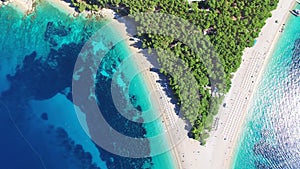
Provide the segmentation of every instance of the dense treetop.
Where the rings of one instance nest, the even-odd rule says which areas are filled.
[[[121,15],[132,15],[139,24],[138,30],[152,29],[152,33],[139,32],[139,38],[142,40],[144,48],[155,48],[160,57],[158,59],[162,66],[161,72],[169,76],[170,84],[178,97],[182,105],[187,106],[182,108],[185,112],[185,118],[189,120],[193,126],[190,135],[205,145],[205,140],[208,136],[208,131],[212,130],[213,117],[218,111],[218,107],[222,100],[224,94],[229,90],[230,86],[231,73],[235,72],[240,65],[243,50],[247,47],[251,47],[264,24],[267,18],[271,16],[271,11],[275,9],[279,0],[211,0],[192,2],[190,5],[187,0],[83,0],[71,0],[73,4],[79,11],[88,10],[98,10],[102,8],[111,8]],[[212,53],[218,58],[219,63],[211,63],[215,65],[208,69],[205,60],[205,55],[212,55],[211,53],[195,51],[198,45],[199,38],[203,38],[201,34],[196,36],[191,32],[184,33],[181,38],[188,38],[194,46],[189,46],[172,36],[164,36],[160,31],[164,30],[173,31],[178,29],[176,23],[165,25],[163,16],[159,21],[153,22],[152,18],[145,14],[144,17],[134,17],[141,12],[164,13],[173,15],[186,20],[197,27],[194,28],[205,34],[205,38],[209,39],[216,53]],[[198,83],[192,85],[197,85],[198,91],[191,92],[197,92],[201,99],[200,105],[196,105],[191,102],[190,93],[181,92],[182,84],[187,82],[183,82],[181,73],[170,76],[166,70],[177,69],[175,65],[170,62],[170,57],[174,55],[185,61]],[[225,73],[217,74],[213,71],[221,67]],[[158,23],[160,27],[156,29],[153,28],[154,23]],[[191,107],[198,107],[196,111],[189,111]],[[200,44],[208,49],[210,45]]]

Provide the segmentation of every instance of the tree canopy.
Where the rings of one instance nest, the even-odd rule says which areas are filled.
[[[179,104],[187,106],[182,108],[190,111],[189,106],[198,106],[198,110],[194,112],[185,111],[185,118],[190,121],[193,127],[190,133],[192,137],[204,144],[209,132],[212,128],[213,120],[213,116],[217,114],[219,105],[222,102],[223,96],[229,90],[231,82],[231,74],[237,70],[241,63],[243,50],[247,47],[251,47],[254,43],[254,39],[257,37],[267,18],[271,16],[271,11],[276,8],[279,0],[267,0],[263,1],[257,0],[216,0],[196,1],[189,4],[187,0],[83,0],[71,0],[74,6],[81,11],[86,10],[98,10],[102,8],[111,8],[121,15],[132,15],[139,24],[138,30],[152,29],[149,34],[142,31],[138,32],[143,44],[143,48],[153,48],[157,50],[159,58],[158,59],[162,66],[161,72],[169,77],[170,85],[180,101]],[[177,23],[165,25],[163,16],[159,21],[153,21],[151,17],[135,15],[142,12],[149,12],[170,14],[183,19],[194,25],[195,29],[205,34],[205,38],[208,38],[214,49],[216,55],[221,63],[212,63],[213,67],[208,70],[205,58],[205,49],[211,48],[205,43],[200,44],[204,51],[194,51],[198,44],[199,36],[195,36],[192,32],[181,33],[180,39],[184,39],[195,46],[189,46],[172,36],[165,36],[161,31],[166,30],[177,34],[176,30],[185,29],[183,25],[179,28]],[[200,105],[186,104],[181,104],[189,102],[191,94],[186,92],[182,92],[181,87],[184,87],[182,79],[182,70],[171,62],[170,53],[184,61],[195,78],[197,82],[197,91],[200,98]],[[224,74],[215,74],[215,69],[218,69],[222,67]],[[179,73],[171,75],[166,70],[172,70]],[[211,81],[216,81],[213,86]],[[156,29],[155,25],[160,25]]]

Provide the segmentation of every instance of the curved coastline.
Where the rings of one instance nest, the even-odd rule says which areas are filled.
[[[259,87],[259,83],[263,77],[264,73],[267,68],[269,62],[274,51],[274,49],[281,35],[281,32],[283,32],[279,30],[283,28],[281,27],[286,24],[291,16],[289,11],[286,11],[286,12],[283,19],[282,20],[278,22],[281,26],[280,27],[276,29],[276,34],[271,42],[271,45],[270,45],[266,55],[265,59],[263,63],[264,63],[258,76],[257,77],[257,82],[254,87],[253,89],[254,89],[249,100],[249,102],[246,109],[246,113],[248,113],[251,105],[254,100],[254,96]],[[234,166],[237,153],[239,146],[239,142],[236,142],[233,151],[233,157],[231,160],[230,165],[232,169]],[[243,132],[248,122],[248,117],[249,119],[251,115],[251,114],[247,114],[242,126],[241,131],[237,135],[240,139],[238,140],[242,140],[243,134]],[[295,7],[297,3],[295,1],[291,2],[287,4],[289,4],[289,9],[293,9],[293,7]],[[261,34],[266,33],[270,30],[266,28],[265,27],[265,31],[262,31]],[[281,5],[280,3],[283,1],[281,1],[280,0],[279,5]]]
[[[270,48],[268,55],[269,55],[266,67],[262,73],[260,83],[256,85],[256,89],[253,94],[253,97],[249,104],[248,113],[248,117],[245,122],[243,129],[244,133],[241,133],[240,140],[237,144],[234,152],[234,156],[231,167],[238,167],[244,165],[250,161],[250,160],[244,162],[241,158],[245,153],[250,154],[247,158],[251,158],[253,161],[256,157],[258,162],[262,162],[261,159],[253,154],[249,153],[249,151],[255,151],[259,144],[260,143],[255,141],[258,139],[262,140],[270,138],[270,136],[275,136],[269,124],[272,119],[265,116],[270,116],[268,107],[265,109],[263,105],[265,106],[264,97],[269,97],[271,107],[273,107],[273,99],[277,101],[277,95],[274,97],[273,92],[269,93],[270,92],[266,90],[273,87],[274,84],[268,81],[276,81],[274,75],[285,76],[280,73],[285,73],[284,68],[285,63],[286,64],[290,62],[285,60],[290,56],[286,55],[286,51],[290,51],[289,46],[285,44],[292,42],[294,37],[300,37],[295,34],[291,34],[291,27],[295,28],[297,18],[289,13],[289,15],[286,15],[284,25],[280,31],[277,34]],[[292,4],[290,9],[294,9],[299,6],[296,2]],[[267,156],[273,158],[274,156],[266,154],[261,152],[263,157]],[[286,105],[281,107],[282,111],[286,109]],[[279,84],[278,84],[279,91],[283,87]],[[274,67],[278,67],[282,72],[276,70]],[[273,115],[279,113],[279,112],[275,110]],[[290,116],[289,112],[285,112],[288,117]],[[252,147],[252,149],[245,148],[248,146]],[[281,51],[283,47],[287,50]],[[260,125],[265,126],[260,129]],[[281,99],[279,95],[278,97],[279,101]],[[259,150],[264,151],[264,148]],[[287,89],[286,92],[290,92]],[[286,58],[282,60],[281,58]],[[287,121],[288,123],[287,119],[283,119]],[[274,105],[275,107],[278,105]]]
[[[53,6],[57,8],[61,11],[71,16],[78,16],[78,14],[74,8],[64,1],[51,0],[47,0],[47,3],[49,3]],[[180,160],[176,152],[176,149],[174,148],[171,153],[167,152],[165,153],[167,154],[161,154],[165,157],[164,159],[164,164],[166,164],[170,163],[170,165],[164,167],[171,168],[182,168],[181,163],[180,165]],[[31,10],[31,5],[28,3],[19,2],[18,0],[13,0],[15,1],[10,2],[9,6],[11,6],[22,14],[27,15],[29,10],[30,12]],[[125,31],[127,29],[127,25],[124,24],[118,21],[117,21],[119,24],[116,30],[119,30],[119,32],[123,32],[124,30],[126,35],[127,39],[127,43],[130,47],[131,52],[134,53],[138,53],[141,52],[136,49],[138,48],[133,47],[130,43],[129,39],[131,36],[126,33],[129,33]],[[151,91],[156,90],[152,87],[156,88],[155,83],[153,80],[159,80],[154,78],[150,78],[146,75],[147,77],[143,79],[145,80],[147,85],[147,89]],[[105,19],[109,20],[114,18],[115,16],[113,11],[108,9],[102,10],[103,14],[104,12]],[[146,61],[140,60],[137,62],[137,68],[142,66],[143,67]],[[169,158],[176,159],[177,162],[173,162],[169,161],[165,158]],[[172,140],[172,138],[167,136],[166,140]],[[171,115],[174,121],[175,111],[174,113],[172,112],[173,116]],[[166,120],[166,117],[163,117],[165,122],[168,123],[168,120]],[[87,16],[89,14],[84,12],[83,16]],[[154,105],[154,107],[161,107],[158,105]],[[150,64],[147,66],[151,66],[150,62],[145,64]],[[143,57],[143,55],[139,55],[139,57]],[[151,99],[155,100],[155,97]],[[168,104],[169,107],[172,104]],[[163,126],[165,127],[165,129],[169,127]],[[137,59],[136,56],[135,59]],[[163,96],[166,97],[168,96]],[[169,143],[168,141],[167,144]],[[172,162],[172,166],[171,165]]]
[[[268,18],[265,25],[262,29],[256,43],[253,47],[245,49],[242,58],[243,60],[241,65],[238,70],[234,74],[230,91],[226,95],[223,103],[226,103],[226,107],[221,106],[218,115],[214,117],[219,120],[217,130],[211,131],[211,135],[208,139],[206,145],[202,147],[192,143],[193,145],[194,156],[197,157],[197,160],[187,159],[185,161],[193,164],[197,163],[205,168],[211,169],[220,168],[233,168],[234,154],[236,150],[245,125],[248,118],[248,110],[255,91],[262,75],[267,65],[273,49],[277,41],[280,34],[279,31],[290,15],[289,10],[294,6],[296,2],[292,0],[286,1],[280,0],[276,9],[272,11],[272,17]],[[190,167],[196,169],[198,167]],[[192,154],[186,151],[184,152]]]
[[[2,29],[1,44],[1,80],[8,83],[7,87],[1,88],[1,99],[9,109],[10,118],[14,123],[13,129],[8,126],[4,126],[7,132],[20,131],[15,138],[7,137],[3,142],[10,142],[6,147],[5,152],[10,151],[18,161],[17,164],[12,156],[0,154],[5,157],[2,167],[9,168],[18,165],[33,166],[33,168],[40,168],[35,166],[40,162],[30,157],[40,154],[48,167],[53,168],[58,168],[59,164],[63,169],[67,165],[72,165],[74,168],[85,160],[92,160],[91,156],[95,157],[100,156],[92,153],[97,151],[95,145],[91,142],[85,140],[87,137],[78,123],[74,111],[74,107],[67,98],[68,89],[62,89],[63,80],[57,80],[58,86],[52,85],[49,87],[47,82],[42,83],[36,83],[42,76],[46,79],[56,79],[57,76],[64,77],[68,76],[68,72],[73,71],[67,66],[62,66],[60,61],[65,59],[64,55],[70,59],[68,63],[71,63],[75,55],[69,50],[71,46],[75,48],[74,53],[78,52],[80,42],[75,37],[85,37],[80,34],[74,35],[74,31],[78,30],[82,30],[85,21],[80,19],[70,22],[70,18],[66,15],[50,5],[39,6],[36,11],[36,15],[26,15],[10,5],[1,8],[1,21],[4,21],[0,25]],[[63,54],[52,68],[57,72],[50,71],[41,60],[51,58],[56,51],[66,52],[67,56]],[[52,29],[63,31],[60,37],[65,41],[48,41],[51,37],[57,35]],[[77,150],[83,150],[87,156],[83,158],[82,154],[77,152],[77,156],[69,149],[64,151],[64,146],[70,146],[71,150],[76,146],[77,144]],[[71,164],[61,156],[66,151],[70,154],[69,158],[77,159],[75,163]],[[57,21],[57,15],[64,23],[64,29],[59,22],[56,26],[51,25],[52,21]],[[22,151],[22,147],[27,147],[28,144],[35,153],[26,151]],[[27,127],[33,126],[32,130],[32,135],[26,132]],[[21,135],[26,140],[24,145],[22,140],[16,139]],[[41,148],[43,144],[51,143],[52,139],[56,144],[52,143],[45,147]],[[60,94],[54,95],[59,90],[63,90],[64,96]],[[68,139],[62,146],[57,146],[64,139]],[[68,67],[62,74],[60,67]],[[72,30],[65,28],[71,25],[74,26]],[[37,84],[33,92],[29,86],[34,86]],[[68,129],[79,129],[75,132],[72,132]],[[49,50],[52,46],[56,46],[57,50],[55,49]],[[56,136],[55,133],[61,133],[61,137]],[[40,71],[32,70],[38,67]],[[32,103],[38,100],[44,100],[40,102]],[[18,65],[23,68],[17,69]],[[33,104],[37,105],[35,110]],[[54,99],[49,99],[52,95]],[[26,92],[21,91],[25,88]],[[45,131],[50,128],[49,132]],[[50,64],[54,62],[46,62]],[[3,121],[7,120],[4,117]],[[14,105],[21,105],[17,107]],[[18,144],[21,146],[14,146]],[[15,93],[18,93],[16,97]]]
[[[273,49],[277,41],[280,34],[278,31],[283,23],[286,23],[289,13],[286,9],[290,9],[297,2],[290,0],[288,1],[280,0],[277,9],[272,12],[273,16],[267,20],[266,24],[262,30],[255,46],[244,51],[243,60],[245,59],[236,73],[232,82],[232,86],[224,101],[229,105],[225,108],[221,108],[216,118],[219,118],[219,129],[211,133],[211,137],[209,138],[205,147],[202,147],[193,140],[186,140],[179,144],[173,151],[173,155],[177,162],[179,168],[185,168],[185,167],[198,169],[196,162],[206,168],[217,168],[221,166],[227,166],[224,168],[232,168],[234,157],[233,155],[238,147],[238,141],[240,137],[247,118],[247,114],[253,95],[257,88],[257,85],[262,75],[270,57]],[[243,78],[237,78],[240,76],[246,75],[248,69],[255,67],[250,67],[251,63],[260,65],[260,69],[255,77],[255,83],[251,85],[252,81],[248,75]],[[70,14],[74,14],[75,10],[69,6],[69,4],[63,1],[49,0],[58,7]],[[233,122],[230,118],[234,116],[228,114],[228,108],[231,104],[232,107],[238,107],[235,109],[243,110],[242,117],[233,119]],[[242,103],[244,106],[241,105],[241,100],[238,99],[244,96],[234,94],[240,92],[240,84],[247,84],[251,83],[243,89],[246,93],[247,101]],[[261,65],[257,62],[252,62],[250,58],[254,55],[257,56],[263,56],[262,60],[263,64]],[[21,9],[24,12],[26,8],[20,7],[24,3],[17,3],[16,7]],[[144,79],[149,85],[154,82],[148,82],[154,79],[150,78],[151,80]],[[274,20],[279,20],[275,28],[274,26]],[[180,120],[177,116],[173,113],[175,120]],[[191,150],[199,152],[192,154]],[[234,100],[233,103],[229,104],[230,100]],[[231,133],[228,137],[226,132]],[[284,12],[285,14],[283,18],[281,16]],[[227,154],[223,155],[222,150]],[[121,29],[126,29],[125,25]],[[272,34],[269,36],[264,36],[268,34]],[[172,136],[167,139],[172,139]],[[181,163],[184,159],[184,164]],[[190,148],[183,148],[188,146]],[[19,2],[17,1],[13,1],[14,6],[14,2]],[[222,155],[215,155],[216,154],[222,154]],[[147,87],[150,88],[151,85]]]
[[[233,135],[226,135],[224,131],[224,137],[231,137],[231,144],[228,146],[226,158],[224,163],[226,167],[224,168],[233,168],[234,166],[237,151],[239,147],[239,143],[243,135],[243,132],[248,121],[250,117],[250,114],[248,114],[254,95],[258,88],[258,86],[267,67],[275,47],[281,34],[281,30],[283,25],[287,22],[290,16],[289,10],[293,8],[296,4],[296,2],[292,0],[286,1],[280,0],[276,10],[272,11],[272,17],[268,18],[265,25],[262,29],[257,39],[257,43],[251,48],[245,49],[242,59],[244,60],[237,72],[236,71],[235,77],[232,81],[232,87],[229,92],[227,98],[223,101],[234,100],[231,107],[237,107],[235,110],[239,108],[244,111],[241,118],[239,119],[236,118],[231,121],[230,116],[226,119],[235,124],[236,125],[230,125],[231,127],[226,131]],[[237,96],[238,92],[244,93],[245,98],[246,101],[241,105],[241,100],[244,99],[242,96],[243,94]],[[225,115],[227,110],[221,108],[219,114],[224,113]],[[239,80],[236,78],[240,76]],[[234,115],[239,116],[238,113]],[[236,131],[229,131],[234,130]]]

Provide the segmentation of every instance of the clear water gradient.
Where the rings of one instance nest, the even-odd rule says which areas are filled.
[[[173,160],[169,152],[154,157],[142,158],[127,158],[118,156],[107,151],[96,145],[89,137],[90,133],[83,130],[89,131],[85,113],[79,110],[76,115],[74,105],[72,101],[71,87],[74,65],[82,47],[92,34],[103,26],[106,22],[80,17],[75,19],[70,17],[46,3],[41,3],[35,13],[25,17],[15,9],[7,6],[0,8],[0,95],[0,128],[2,136],[0,140],[0,156],[1,168],[17,169],[22,168],[32,168],[36,169],[43,168],[59,169],[64,168],[81,169],[85,168],[96,169],[115,168],[119,169],[150,168],[174,168]],[[121,60],[131,55],[123,41],[108,52],[106,61],[101,64],[107,69],[98,73],[97,92],[99,99],[103,104],[103,109],[107,108],[107,113],[116,114],[115,109],[109,109],[111,98],[110,92],[106,90],[112,75]],[[134,136],[155,135],[162,130],[161,125],[155,122],[148,125],[141,125],[128,124],[125,118],[111,115],[108,121],[121,132]],[[133,105],[144,110],[150,109],[151,105],[148,99],[148,91],[141,78],[137,76],[131,81],[128,99],[132,96],[136,97]],[[156,147],[149,144],[145,145],[151,152]],[[118,85],[124,88],[121,78]],[[133,62],[131,71],[136,71]],[[106,34],[114,34],[113,29]],[[104,51],[110,50],[106,47],[102,46]],[[81,126],[78,120],[83,122]]]
[[[236,169],[270,169],[281,169],[285,168],[296,169],[300,167],[300,154],[299,150],[300,136],[300,125],[299,127],[300,117],[299,113],[300,107],[300,82],[300,27],[300,19],[291,15],[285,26],[283,33],[281,33],[279,40],[273,52],[269,63],[267,69],[264,73],[263,78],[259,85],[259,89],[256,93],[249,112],[248,122],[236,153],[234,165],[232,167]]]

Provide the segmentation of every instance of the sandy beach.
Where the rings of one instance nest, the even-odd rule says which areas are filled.
[[[54,6],[55,7],[70,15],[75,15],[78,13],[75,10],[75,8],[73,8],[70,6],[71,4],[66,2],[62,0],[45,0]]]
[[[11,0],[8,2],[12,4],[12,6],[13,6],[21,11],[21,12],[28,13],[33,10],[33,0]]]
[[[226,103],[226,107],[221,107],[218,114],[215,118],[218,118],[218,128],[211,132],[211,137],[207,140],[207,144],[203,147],[195,146],[198,156],[190,157],[192,161],[186,158],[187,163],[198,166],[191,166],[190,169],[197,169],[200,167],[207,169],[223,169],[232,167],[236,149],[241,138],[244,127],[249,117],[248,110],[255,92],[272,53],[272,50],[277,41],[277,40],[281,33],[281,30],[286,22],[290,14],[289,10],[294,8],[295,0],[280,0],[276,10],[272,11],[272,17],[267,20],[265,25],[262,29],[256,43],[253,47],[245,49],[242,59],[243,59],[241,66],[235,74],[232,80],[232,86],[230,90],[226,95],[224,101]],[[190,154],[192,152],[185,152]],[[196,160],[193,159],[199,158]]]
[[[149,92],[148,96],[152,103],[154,109],[158,111],[158,118],[155,120],[159,120],[163,125],[166,137],[166,141],[168,141],[171,153],[175,162],[174,166],[179,169],[186,168],[182,166],[183,157],[180,157],[179,150],[177,146],[179,142],[183,142],[187,137],[187,132],[189,131],[184,130],[185,122],[176,115],[175,109],[175,105],[171,103],[171,99],[166,92],[163,85],[159,82],[161,79],[158,73],[154,71],[150,71],[151,68],[158,68],[159,66],[155,55],[148,54],[146,50],[140,49],[134,46],[134,41],[128,40],[134,36],[136,32],[135,25],[130,23],[130,21],[120,17],[118,21],[114,20],[108,24],[113,27],[117,30],[120,35],[121,39],[127,42],[128,46],[131,51],[130,59],[133,59],[136,64],[136,68],[139,70],[138,74],[142,75],[142,77],[146,83]]]
[[[156,105],[161,112],[161,119],[164,125],[170,145],[175,146],[171,149],[173,158],[176,162],[175,166],[180,169],[197,169],[201,168],[208,169],[224,169],[231,168],[235,152],[246,122],[249,115],[247,114],[254,93],[265,69],[272,52],[272,49],[276,43],[281,30],[287,19],[290,15],[289,11],[296,2],[293,0],[280,0],[276,10],[272,11],[272,17],[267,20],[265,25],[260,33],[256,43],[253,47],[245,49],[241,66],[235,74],[232,80],[232,86],[228,94],[226,94],[224,101],[227,107],[221,107],[219,112],[215,119],[218,119],[218,123],[217,128],[212,131],[206,145],[201,147],[199,142],[187,137],[187,131],[182,132],[179,128],[184,124],[183,120],[177,116],[174,110],[174,105],[170,103],[170,99],[165,92],[162,86],[157,82],[160,78],[157,73],[150,71],[149,68],[158,66],[152,64],[156,62],[148,59],[151,58],[144,55],[145,51],[135,48],[129,40],[132,35],[129,30],[134,30],[134,28],[130,28],[129,24],[124,21],[114,21],[114,23],[122,35],[128,43],[133,54],[133,57],[137,64],[138,69],[141,71],[150,91],[151,99],[156,100]],[[66,2],[58,0],[47,0],[52,4],[68,13],[73,15],[76,11],[72,8]],[[12,4],[26,12],[32,6],[30,2],[19,0],[14,0]],[[178,138],[183,135],[186,137],[178,142]],[[105,10],[108,14],[113,14],[112,10]],[[178,128],[180,132],[172,132],[177,130]],[[114,15],[108,15],[112,18]]]
[[[10,0],[6,5],[9,3],[14,7],[24,13],[24,14],[32,12],[34,9],[33,10],[33,5],[35,1],[33,0]],[[45,0],[48,2],[60,10],[61,10],[66,13],[72,15],[77,13],[74,8],[70,7],[70,4],[64,1],[60,0]]]
[[[243,61],[240,67],[232,80],[232,86],[229,92],[225,95],[224,103],[226,103],[226,107],[221,107],[218,114],[214,119],[218,119],[217,128],[212,131],[206,145],[201,147],[198,141],[186,137],[178,142],[174,142],[174,136],[169,136],[170,145],[176,145],[172,150],[173,157],[177,163],[176,166],[181,169],[197,169],[201,168],[210,169],[224,169],[231,168],[233,164],[235,150],[236,150],[245,125],[249,117],[248,110],[252,100],[252,98],[270,58],[274,45],[275,45],[283,27],[290,15],[289,10],[293,8],[295,1],[291,0],[286,1],[280,0],[276,10],[272,11],[272,17],[267,20],[265,25],[260,33],[256,43],[253,47],[245,49],[242,57]],[[148,87],[151,91],[156,90],[161,91],[162,96],[167,98],[166,94],[165,94],[156,82],[160,78],[153,73],[154,72],[145,71],[145,67],[152,67],[153,65],[147,60],[142,61],[145,56],[139,56],[135,59],[141,70],[145,72],[145,80],[150,86]],[[171,124],[180,123],[185,123],[177,116],[174,111],[162,111],[165,109],[161,108],[163,117],[166,121],[165,126],[166,130],[173,131]],[[138,53],[136,48],[131,47],[132,53]],[[167,103],[163,105],[169,105],[171,110],[174,108],[172,104]],[[187,133],[181,132],[182,136]],[[165,102],[169,102],[166,98]]]
[[[161,80],[159,76],[156,72],[152,72],[148,69],[158,67],[158,63],[153,59],[151,57],[147,57],[146,51],[134,47],[134,42],[129,40],[131,38],[136,34],[136,30],[135,26],[130,24],[130,21],[126,20],[123,18],[119,18],[119,21],[113,18],[118,18],[113,10],[107,9],[102,9],[99,13],[106,19],[110,19],[112,22],[108,24],[113,27],[117,30],[120,35],[120,39],[122,39],[127,42],[129,48],[132,54],[131,59],[133,59],[136,63],[137,68],[143,76],[144,79],[150,92],[148,96],[151,99],[153,107],[159,111],[159,119],[162,123],[164,128],[167,141],[172,148],[171,151],[174,160],[176,160],[175,168],[183,168],[181,164],[183,160],[179,155],[176,148],[173,147],[178,143],[178,138],[184,138],[187,136],[187,132],[184,129],[185,122],[178,117],[175,112],[175,106],[170,102],[171,98],[167,96],[164,90],[164,87],[160,85],[157,81]],[[64,1],[58,0],[47,0],[50,4],[69,15],[78,15],[74,8],[70,7],[70,4]],[[12,5],[22,12],[26,13],[32,9],[32,1],[29,0],[25,2],[21,0],[13,0],[11,3]],[[85,16],[89,13],[84,13]]]

